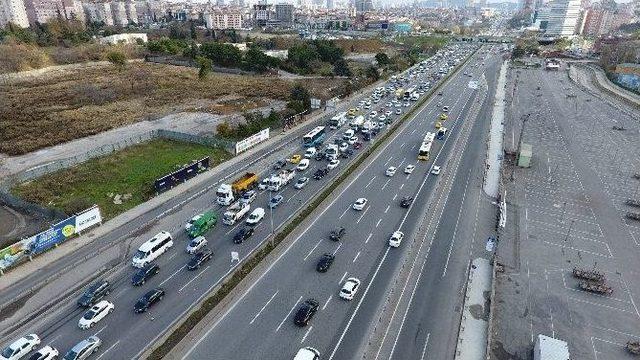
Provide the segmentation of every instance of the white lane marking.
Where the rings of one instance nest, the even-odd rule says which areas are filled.
[[[322,310],[326,310],[325,309],[329,303],[333,296],[334,295],[330,295],[326,302],[325,303],[322,308]]]
[[[357,223],[359,223],[362,219],[368,210],[369,208],[368,206],[363,212],[361,216],[358,218]]]
[[[239,223],[234,226],[232,226],[230,230],[225,233],[225,235],[228,235],[236,229],[237,229],[237,228],[240,224],[242,222],[237,222]]]
[[[99,334],[103,331],[109,326],[107,325],[106,325],[103,327],[94,334],[95,335],[97,336]]]
[[[317,243],[309,252],[303,259],[303,261],[306,261],[307,259],[319,245],[321,243],[322,239],[320,239]]]
[[[335,255],[338,251],[342,245],[342,243],[340,242],[337,247],[332,254],[335,256]]]
[[[402,183],[399,189],[402,190],[403,186],[404,188],[404,183]]]
[[[95,359],[97,360],[101,358],[116,346],[119,344],[120,340],[118,340],[111,346],[100,355]]]
[[[397,193],[396,193],[393,198],[392,201],[395,201],[398,195]]]
[[[276,329],[276,332],[279,331],[279,330],[284,323],[291,314],[303,297],[304,296],[300,296],[296,301],[287,314],[283,319]]]
[[[54,337],[54,338],[47,342],[49,346],[50,345],[53,346],[53,343],[63,335],[61,334],[58,335]]]
[[[310,326],[309,328],[304,335],[300,343],[302,344],[306,339],[311,330],[312,330],[313,326]]]
[[[351,207],[349,207],[351,206],[347,207],[343,213],[339,216],[339,219],[341,219]]]
[[[376,177],[378,175],[374,176],[373,176],[370,181],[369,181],[365,187],[366,188],[371,184]]]
[[[178,292],[180,292],[185,288],[191,283],[198,278],[207,270],[210,268],[210,265],[209,265],[206,267],[199,273],[179,289]]]
[[[426,352],[426,349],[429,341],[430,335],[430,333],[427,334],[427,335],[420,359],[423,360],[425,356]]]
[[[348,331],[353,320],[357,314],[359,309],[363,302],[370,288],[374,282],[380,269],[386,258],[391,248],[387,247],[385,252],[372,277],[357,305],[348,322],[331,354],[328,360],[332,360],[341,344],[345,336],[347,331]]]
[[[391,179],[389,178],[382,187],[381,190],[384,190],[386,186],[387,186]]]
[[[338,284],[342,284],[342,283],[346,277],[347,276],[347,272],[345,272],[339,281]]]
[[[384,164],[385,168],[389,162],[393,159],[393,156],[391,156]]]
[[[173,273],[159,284],[159,286],[161,286],[168,281],[173,277],[179,272],[185,268],[186,266],[186,264],[185,264]]]
[[[372,233],[370,233],[365,241],[365,244],[368,243],[368,242],[372,236]]]
[[[358,251],[353,260],[352,263],[356,263],[355,262],[359,256],[361,252],[359,251]]]
[[[376,229],[378,227],[382,220],[382,218],[380,218],[376,224]]]
[[[470,178],[471,178],[471,173],[469,173],[465,186],[462,199],[460,205],[460,207],[451,241],[450,246],[448,252],[447,258],[442,275],[442,278],[446,276],[448,265],[452,251],[456,238],[457,231],[461,215],[463,210],[465,198],[466,198],[466,194]]]
[[[264,305],[260,310],[253,318],[250,322],[249,324],[253,324],[255,320],[256,320],[269,304],[275,297],[278,293],[279,291],[278,289]]]
[[[390,205],[388,205],[384,212],[386,214],[388,211],[390,207]],[[395,198],[394,199],[395,201]]]

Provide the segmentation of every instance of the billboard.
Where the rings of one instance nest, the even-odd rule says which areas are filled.
[[[236,143],[235,147],[236,155],[256,145],[261,142],[266,140],[269,138],[269,134],[270,128],[266,128],[255,134]]]
[[[64,241],[68,238],[75,234],[76,217],[72,216],[54,225],[50,228],[36,235],[31,247],[32,253],[37,254],[47,250],[56,245]]]
[[[312,98],[310,99],[311,103],[311,108],[314,109],[319,109],[321,106],[321,99],[316,98]]]
[[[96,224],[100,224],[102,221],[101,214],[98,206],[94,207],[75,216],[75,232],[78,233]]]
[[[170,189],[177,185],[190,179],[209,168],[209,157],[206,157],[197,161],[163,177],[155,180],[154,187],[156,192],[160,193]]]

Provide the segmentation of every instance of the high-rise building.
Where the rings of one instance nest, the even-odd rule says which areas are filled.
[[[329,9],[333,9],[334,7],[334,1],[332,0],[326,0],[326,8]]]
[[[28,27],[29,23],[28,19],[25,5],[23,0],[0,0],[0,27],[5,27],[9,23],[11,23],[24,28]]]
[[[272,18],[272,14],[271,5],[267,5],[266,1],[254,5],[253,10],[253,18],[256,25],[261,26],[265,26]]]
[[[49,19],[58,17],[59,16],[63,16],[63,5],[61,0],[57,1],[45,0],[25,0],[25,6],[27,14],[28,19],[30,24],[41,23],[46,23]]]
[[[108,26],[114,26],[114,21],[113,16],[111,8],[111,3],[107,2],[84,2],[83,6],[87,21],[90,22],[103,23]]]
[[[356,12],[360,13],[363,12],[370,11],[374,10],[372,0],[355,0],[355,4]]]
[[[128,25],[128,21],[126,9],[124,1],[111,1],[111,7],[114,25],[124,27]]]
[[[551,4],[548,27],[547,26],[546,34],[554,36],[571,36],[575,34],[578,21],[580,14],[580,0],[554,0]]]
[[[242,13],[237,11],[232,11],[227,10],[223,11],[217,11],[213,13],[206,13],[204,17],[207,29],[238,29],[242,28]]]
[[[291,26],[294,21],[294,5],[292,4],[281,3],[275,5],[275,19],[279,21],[283,26]]]

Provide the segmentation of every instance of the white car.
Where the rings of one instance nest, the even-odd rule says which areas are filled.
[[[379,121],[385,121],[387,117],[386,115],[380,115],[378,118]]]
[[[369,115],[370,118],[375,118],[377,115],[377,111],[372,111]]]
[[[441,167],[439,166],[433,166],[431,173],[434,175],[439,175],[440,171],[441,171]]]
[[[316,153],[317,151],[315,147],[309,147],[305,152],[304,156],[305,158],[309,158],[313,157]]]
[[[400,246],[402,239],[403,241],[404,233],[400,231],[395,231],[391,236],[389,240],[389,246],[394,247],[396,248]]]
[[[356,200],[356,201],[353,205],[353,209],[355,210],[362,211],[366,205],[368,201],[366,198],[360,198]]]
[[[268,177],[264,179],[259,183],[258,188],[260,190],[266,190],[268,186],[269,182],[269,177]]]
[[[254,209],[252,213],[249,216],[246,221],[246,224],[251,225],[255,225],[257,224],[264,218],[265,212],[263,208],[257,207],[259,208]]]
[[[30,360],[50,360],[57,359],[59,355],[59,351],[55,348],[51,346],[47,345],[42,348],[32,355],[29,359]]]
[[[390,102],[388,102],[387,104],[386,102],[386,107],[391,107],[394,105]]]
[[[449,110],[449,106],[444,106],[442,109],[443,112],[448,112]]]
[[[304,347],[306,348],[299,349],[299,350],[296,354],[293,360],[319,360],[320,358],[320,354],[318,350],[314,348],[310,347]]]
[[[392,115],[392,111],[388,110],[385,112],[385,116],[389,117],[390,116]]]
[[[243,194],[239,201],[242,203],[246,204],[250,204],[251,203],[256,199],[257,195],[256,191],[254,190],[249,190]]]
[[[403,105],[399,102],[397,102],[396,104],[395,102],[395,107],[398,108],[399,108]]]
[[[408,107],[412,104],[411,103],[407,101],[407,102],[404,103],[404,107]]]
[[[348,300],[352,300],[360,286],[361,283],[359,279],[355,278],[348,278],[345,282],[340,292],[339,296],[343,299]]]
[[[92,327],[101,320],[109,314],[113,312],[114,308],[114,304],[106,300],[102,300],[96,304],[84,313],[83,317],[79,321],[78,326],[82,329],[88,329]]]
[[[357,136],[353,136],[347,140],[347,143],[351,145],[355,144],[356,141],[357,143],[358,138]]]
[[[415,167],[416,166],[409,164],[411,165],[407,165],[404,170],[404,173],[409,174],[410,174],[414,171]]]
[[[200,250],[202,248],[207,245],[208,242],[204,236],[198,236],[190,241],[186,248],[186,252],[190,254],[194,254]]]
[[[331,160],[327,165],[327,168],[331,170],[332,169],[334,169],[339,165],[340,161],[340,160],[334,159],[335,160]]]
[[[390,177],[394,176],[397,170],[395,167],[391,166],[386,170],[385,175]]]
[[[309,178],[307,177],[302,177],[298,179],[294,186],[297,189],[301,189],[309,182]]]
[[[307,169],[309,165],[309,159],[305,158],[300,161],[296,167],[296,170],[301,171],[303,171]]]
[[[185,230],[187,231],[191,230],[190,229],[197,220],[203,216],[203,214],[198,214],[191,218],[185,225]]]
[[[402,113],[402,110],[399,108],[397,108],[395,112],[398,116],[399,115]]]
[[[15,360],[19,359],[23,357],[28,353],[33,350],[39,345],[41,341],[39,337],[35,334],[29,334],[15,341],[10,345],[2,349],[0,353],[0,359],[5,360]]]
[[[346,151],[347,150],[349,145],[348,144],[347,142],[342,142],[339,147],[339,151],[342,152]],[[351,139],[350,137],[349,139]]]

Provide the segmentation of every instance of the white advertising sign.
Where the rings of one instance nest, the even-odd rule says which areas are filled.
[[[311,103],[311,108],[314,109],[319,109],[321,106],[321,99],[313,98],[310,99]]]
[[[254,146],[259,143],[268,139],[269,137],[269,128],[266,128],[255,134],[251,136],[236,143],[235,147],[236,155]]]
[[[95,207],[90,209],[80,214],[76,215],[75,233],[78,233],[94,225],[102,222],[102,220],[100,212],[99,207]]]

